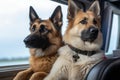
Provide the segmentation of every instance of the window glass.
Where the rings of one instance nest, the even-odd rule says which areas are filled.
[[[33,7],[39,16],[40,18],[44,19],[48,19],[51,15],[56,7],[59,5],[63,6],[62,7],[62,11],[64,15],[63,16],[63,24],[62,33],[63,35],[66,27],[66,21],[67,7],[68,6],[64,5],[48,0],[2,0],[0,3],[0,66],[13,65],[21,64],[25,64],[29,63],[28,58],[30,56],[29,51],[25,46],[23,42],[24,38],[30,33],[29,30],[29,6],[33,6]]]
[[[112,25],[110,38],[109,47],[107,54],[112,54],[113,52],[113,50],[115,50],[119,48],[120,50],[120,36],[119,38],[120,34],[119,36],[120,32],[120,15],[116,14],[113,14]]]
[[[118,38],[119,36],[118,43],[118,49],[120,49],[120,14],[118,17],[118,25],[119,31],[119,35]]]

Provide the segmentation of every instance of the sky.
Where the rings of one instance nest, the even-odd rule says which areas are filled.
[[[63,35],[66,28],[67,22],[66,17],[67,11],[67,7],[68,6],[64,5],[48,0],[2,0],[0,3],[0,56],[1,54],[0,59],[3,58],[16,58],[30,56],[28,48],[26,48],[23,42],[24,38],[28,35],[29,35],[29,7],[32,6],[34,6],[33,7],[39,16],[40,18],[44,19],[48,19],[52,14],[55,8],[59,5],[63,6],[62,7],[62,10],[64,14],[63,16],[63,20],[64,24],[62,28],[62,33]]]

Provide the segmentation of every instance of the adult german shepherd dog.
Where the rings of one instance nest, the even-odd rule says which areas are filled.
[[[92,67],[99,62],[104,58],[104,54],[103,53],[100,49],[102,44],[102,34],[100,30],[101,25],[100,24],[100,11],[99,2],[97,1],[93,2],[89,9],[88,8],[85,12],[85,9],[78,7],[76,3],[74,1],[76,0],[69,0],[68,3],[68,26],[66,31],[63,37],[63,39],[66,45],[60,48],[59,51],[58,50],[60,56],[57,59],[52,68],[50,74],[43,80],[85,80],[85,78],[88,72],[91,68]],[[79,6],[83,6],[81,5],[79,4]]]
[[[51,68],[57,57],[57,53],[56,55],[58,49],[62,46],[62,36],[61,32],[62,20],[62,13],[61,8],[60,6],[56,7],[56,8],[53,13],[51,17],[50,18],[46,20],[42,20],[42,19],[38,17],[37,13],[35,11],[31,5],[29,14],[30,20],[30,30],[31,34],[27,36],[24,40],[25,45],[30,49],[30,55],[31,53],[30,60],[30,68],[29,68],[26,70],[19,72],[14,79],[15,80],[43,80],[44,77],[49,73]]]

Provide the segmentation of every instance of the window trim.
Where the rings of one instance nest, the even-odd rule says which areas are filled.
[[[63,4],[67,5],[68,4],[68,0],[50,0],[52,1]]]
[[[120,14],[120,13],[119,9],[110,3],[109,2],[105,2],[107,7],[104,9],[102,20],[102,32],[104,33],[103,36],[104,41],[102,49],[106,52],[104,53],[108,52],[109,45],[110,43],[109,44],[110,40],[111,32],[112,27],[112,23],[113,13]],[[104,26],[104,30],[103,28]]]
[[[10,66],[6,66],[0,67],[0,79],[3,80],[12,80],[19,71],[22,71],[28,68],[29,68],[29,64],[25,64],[23,65],[18,65]]]

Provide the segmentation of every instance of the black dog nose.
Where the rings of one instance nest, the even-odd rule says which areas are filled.
[[[27,36],[24,40],[24,43],[28,43],[29,42],[29,38]]]
[[[24,39],[24,43],[27,44],[28,44],[36,40],[36,38],[34,37],[28,36]]]
[[[93,26],[92,26],[87,29],[82,31],[81,35],[81,39],[84,41],[87,41],[92,42],[97,38],[99,30],[97,30],[99,29]]]
[[[89,28],[90,33],[93,34],[97,34],[98,33],[98,29],[92,26],[92,27]]]

